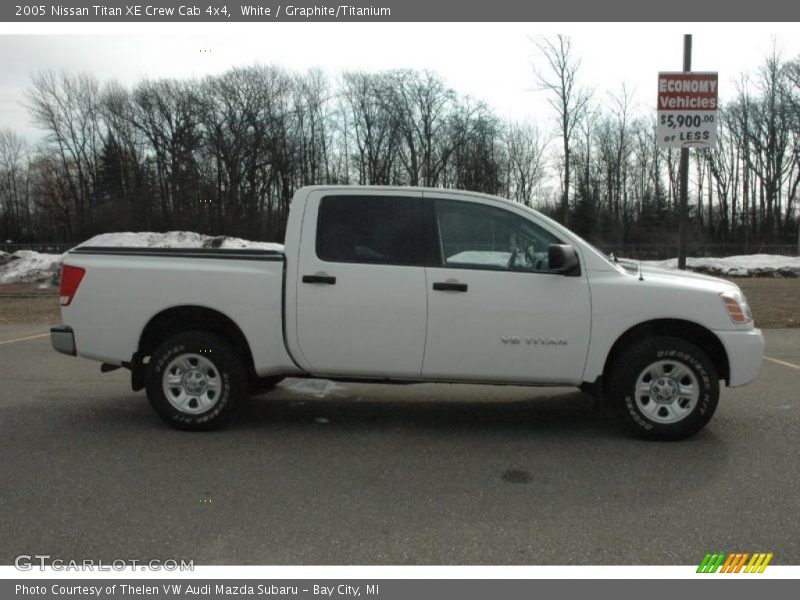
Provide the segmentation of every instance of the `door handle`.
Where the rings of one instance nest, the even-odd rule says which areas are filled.
[[[336,281],[336,277],[332,276],[324,275],[305,275],[301,278],[303,283],[314,284],[318,284],[335,285]]]
[[[446,291],[463,292],[467,292],[468,288],[468,284],[453,282],[433,282],[433,290],[438,291]]]

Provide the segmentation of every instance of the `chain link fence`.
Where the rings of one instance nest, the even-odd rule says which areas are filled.
[[[73,243],[63,242],[20,243],[4,242],[0,244],[0,251],[12,254],[20,250],[28,250],[41,253],[54,254],[62,254],[78,244]]]
[[[798,256],[798,246],[794,244],[748,244],[740,243],[732,244],[698,243],[694,244],[690,243],[687,249],[687,257],[713,257],[717,258],[741,255],[764,254],[794,256]],[[606,253],[613,253],[616,257],[643,260],[663,260],[678,257],[678,248],[677,244],[595,244]]]

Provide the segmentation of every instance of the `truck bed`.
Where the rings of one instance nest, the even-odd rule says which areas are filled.
[[[148,248],[118,247],[80,247],[68,252],[63,264],[86,268],[86,273],[71,304],[62,308],[63,322],[76,332],[75,344],[77,355],[115,365],[129,362],[137,349],[144,329],[151,320],[168,310],[184,306],[200,307],[231,319],[245,336],[251,348],[256,373],[261,376],[296,370],[283,344],[283,313],[284,253],[274,250],[246,249]],[[92,299],[82,303],[82,298]]]

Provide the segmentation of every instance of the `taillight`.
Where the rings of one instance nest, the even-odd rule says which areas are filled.
[[[60,306],[68,306],[72,300],[85,273],[85,269],[83,268],[66,265],[62,265],[60,276]]]

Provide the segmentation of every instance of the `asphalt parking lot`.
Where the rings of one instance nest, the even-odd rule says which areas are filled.
[[[574,389],[470,386],[376,386],[287,380],[279,389],[247,401],[229,430],[209,433],[183,433],[168,428],[153,414],[142,392],[131,393],[126,371],[101,374],[97,363],[61,356],[50,349],[46,326],[3,325],[0,334],[0,564],[11,564],[17,554],[46,554],[64,559],[189,558],[200,564],[697,564],[708,551],[774,552],[773,564],[800,564],[800,330],[766,330],[768,360],[759,381],[745,388],[726,390],[712,424],[691,440],[674,443],[649,443],[627,437],[611,414]]]

